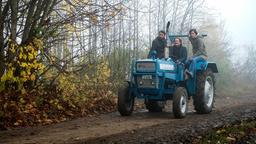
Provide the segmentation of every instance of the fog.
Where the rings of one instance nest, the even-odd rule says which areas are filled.
[[[233,60],[237,60],[241,59],[244,60],[244,56],[245,57],[248,55],[247,50],[245,47],[247,45],[255,45],[256,43],[255,35],[256,33],[256,16],[255,18],[256,10],[255,8],[256,2],[255,0],[207,0],[206,2],[210,9],[214,10],[218,17],[217,18],[225,22],[225,27],[231,42],[231,46],[234,48],[234,52],[232,56]]]

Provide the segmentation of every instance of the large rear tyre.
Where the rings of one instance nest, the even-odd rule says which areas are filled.
[[[121,88],[119,89],[118,94],[118,109],[119,113],[123,116],[128,116],[132,114],[134,107],[134,97],[128,86],[127,87]]]
[[[211,112],[213,107],[214,102],[215,90],[215,78],[211,69],[209,68],[207,68],[207,70],[202,72],[198,72],[197,75],[197,83],[196,94],[194,98],[194,106],[197,113],[202,114],[206,114]]]
[[[162,111],[164,107],[164,102],[158,101],[149,101],[145,103],[146,107],[147,108],[149,112],[162,112]]]
[[[177,87],[173,95],[173,111],[175,118],[184,118],[186,115],[188,107],[188,95],[186,89],[182,87]]]

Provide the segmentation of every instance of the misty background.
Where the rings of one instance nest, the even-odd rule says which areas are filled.
[[[240,60],[240,58],[244,61],[244,57],[248,57],[248,51],[247,47],[251,45],[255,45],[256,43],[255,35],[256,31],[255,27],[256,23],[256,18],[254,15],[256,12],[254,5],[256,4],[255,0],[235,0],[237,1],[227,0],[223,1],[219,0],[207,0],[207,2],[212,10],[215,10],[217,15],[216,20],[223,20],[225,23],[225,27],[227,31],[230,38],[232,47],[235,49],[233,53],[233,60],[238,61]]]

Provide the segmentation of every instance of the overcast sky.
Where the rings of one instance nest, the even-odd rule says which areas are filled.
[[[256,42],[256,0],[207,0],[207,1],[211,6],[216,8],[217,9],[219,13],[221,18],[225,19],[226,24],[226,28],[230,35],[235,45],[251,44],[252,42],[255,46]]]
[[[216,10],[219,14],[219,18],[224,20],[225,22],[225,27],[229,37],[231,38],[232,45],[231,46],[231,47],[236,49],[235,50],[232,55],[232,60],[235,64],[237,62],[235,61],[245,62],[246,58],[248,54],[245,45],[254,45],[255,48],[256,46],[256,0],[206,0],[210,7],[215,8]]]

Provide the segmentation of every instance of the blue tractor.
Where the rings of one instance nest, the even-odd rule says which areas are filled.
[[[145,99],[145,105],[149,112],[161,112],[167,100],[173,100],[173,113],[176,118],[181,118],[185,117],[188,109],[188,101],[192,96],[194,107],[197,113],[202,114],[210,113],[213,107],[215,91],[215,80],[214,73],[218,73],[217,65],[213,62],[209,62],[203,59],[197,59],[193,70],[194,76],[186,80],[184,74],[185,68],[184,64],[180,63],[176,63],[170,58],[162,59],[154,58],[154,53],[152,58],[148,59],[135,60],[132,64],[131,77],[127,84],[121,88],[118,93],[118,109],[119,113],[123,116],[127,116],[131,115],[133,111],[135,98],[141,99]],[[168,34],[170,39],[177,36]]]

